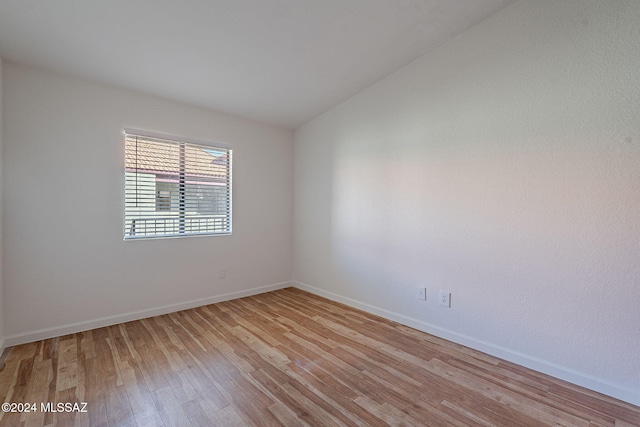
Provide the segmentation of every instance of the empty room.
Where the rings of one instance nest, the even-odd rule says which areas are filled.
[[[0,0],[0,426],[553,426],[640,427],[640,1],[633,0]]]

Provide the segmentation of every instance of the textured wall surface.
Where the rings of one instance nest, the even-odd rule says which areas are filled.
[[[294,278],[298,285],[635,403],[640,404],[640,88],[640,1],[520,1],[295,131],[294,141]],[[452,292],[452,308],[437,306],[437,295],[440,288]],[[427,286],[427,301],[416,300],[416,285]]]
[[[95,319],[120,320],[128,314],[216,296],[237,295],[265,286],[289,283],[291,275],[292,167],[292,132],[216,113],[4,62],[4,192],[5,302],[5,330],[7,337],[36,338],[42,329],[58,333],[68,325],[95,326]],[[230,144],[233,149],[233,235],[132,241],[123,242],[124,178],[124,131],[125,127]],[[227,278],[218,279],[218,269],[227,268]]]

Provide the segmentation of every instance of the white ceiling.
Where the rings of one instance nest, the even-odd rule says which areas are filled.
[[[508,4],[513,0],[0,0],[0,56],[10,61],[74,75],[264,122],[294,128],[313,118],[437,46],[453,38]]]

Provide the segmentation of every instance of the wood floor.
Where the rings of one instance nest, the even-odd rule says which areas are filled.
[[[0,396],[7,402],[37,404],[35,413],[0,413],[0,426],[252,426],[301,425],[324,426],[344,425],[355,426],[414,425],[533,426],[552,425],[629,427],[640,425],[640,408],[580,388],[395,323],[347,307],[295,289],[288,289],[13,347],[0,374]],[[81,409],[86,401],[86,412],[52,412],[57,403],[70,403],[71,409]]]

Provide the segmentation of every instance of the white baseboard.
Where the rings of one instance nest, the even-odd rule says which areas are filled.
[[[268,285],[199,299],[148,309],[100,318],[92,320],[59,326],[7,336],[4,341],[0,341],[0,348],[12,346],[60,336],[112,325],[174,312],[197,307],[254,295],[277,290],[292,286],[291,282],[282,282]]]
[[[326,298],[379,316],[436,336],[471,348],[502,359],[574,384],[612,397],[640,407],[640,394],[634,391],[592,376],[531,356],[487,342],[483,341],[400,314],[311,286],[294,280],[292,286]]]

